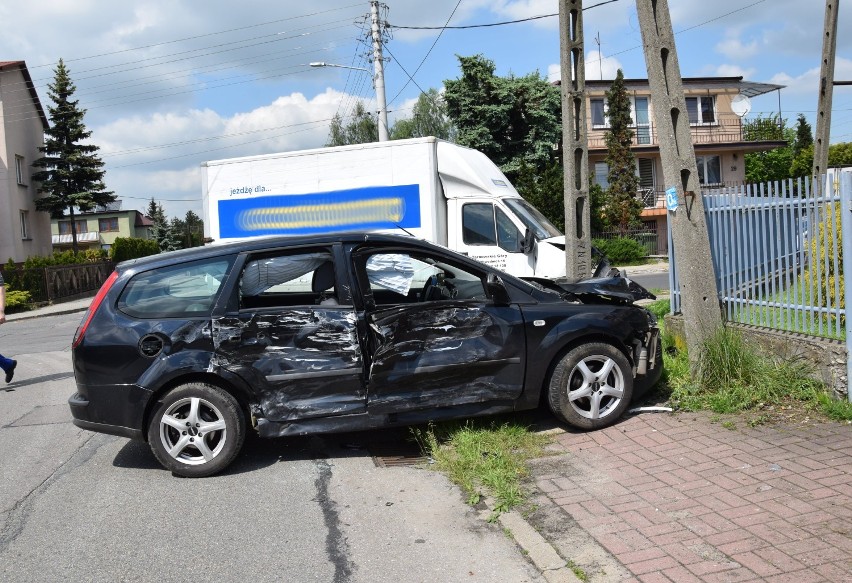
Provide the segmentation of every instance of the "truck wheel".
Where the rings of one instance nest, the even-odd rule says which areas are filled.
[[[148,426],[148,441],[154,455],[164,467],[177,475],[185,477],[206,477],[222,471],[231,463],[241,449],[246,433],[245,419],[235,398],[225,391],[212,385],[200,383],[188,383],[169,391],[160,401]]]
[[[563,356],[552,373],[548,389],[548,397],[550,408],[559,419],[574,427],[586,430],[606,427],[619,419],[630,403],[633,389],[632,369],[625,355],[612,345],[598,342],[579,345]]]

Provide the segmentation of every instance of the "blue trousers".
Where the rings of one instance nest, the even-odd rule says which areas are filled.
[[[1,367],[4,372],[6,372],[11,368],[14,361],[11,359],[7,358],[2,355],[0,355],[0,369]]]

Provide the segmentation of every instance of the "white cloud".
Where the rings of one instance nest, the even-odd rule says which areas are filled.
[[[785,96],[803,96],[812,97],[814,105],[816,103],[820,82],[820,67],[815,67],[795,76],[791,75],[786,72],[779,72],[772,76],[769,82],[787,86],[783,91]],[[841,57],[836,57],[834,79],[852,80],[852,60]],[[845,87],[836,87],[834,92],[835,96],[839,94],[846,94]],[[837,107],[837,101],[834,106]]]
[[[734,77],[741,76],[745,80],[754,80],[750,78],[756,73],[756,68],[745,68],[732,64],[720,64],[715,69],[715,75],[729,77]]]
[[[585,69],[585,75],[587,80],[610,79],[614,79],[618,70],[624,68],[620,61],[614,57],[604,57],[601,59],[597,51],[586,52]],[[561,79],[561,67],[559,63],[549,65],[547,70],[548,80],[552,82]]]
[[[759,50],[758,42],[755,39],[745,45],[740,38],[734,36],[730,36],[716,43],[716,51],[733,60],[743,60],[755,56]]]
[[[618,70],[624,68],[620,61],[616,58],[603,56],[598,51],[595,50],[586,52],[585,69],[586,79],[614,79]]]
[[[304,149],[322,146],[327,138],[331,118],[337,113],[341,103],[352,103],[352,97],[330,89],[309,99],[299,92],[279,97],[269,104],[229,116],[224,116],[211,109],[141,115],[121,118],[102,126],[93,128],[93,137],[102,150],[102,156],[108,164],[107,184],[121,199],[123,193],[128,194],[124,207],[144,209],[145,197],[152,196],[162,201],[168,216],[183,216],[189,209],[201,215],[201,190],[199,166],[203,161],[273,152]],[[367,102],[368,108],[375,108],[374,104]]]

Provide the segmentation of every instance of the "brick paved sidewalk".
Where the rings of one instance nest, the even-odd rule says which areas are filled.
[[[724,428],[705,414],[643,414],[628,417],[611,428],[587,433],[566,433],[558,436],[556,449],[568,454],[534,463],[534,478],[543,512],[565,510],[567,522],[575,523],[603,549],[616,569],[584,565],[582,560],[574,560],[589,576],[589,581],[689,582],[694,581],[786,581],[798,583],[852,581],[852,425],[837,423],[814,423],[803,425]],[[571,549],[556,546],[565,558],[572,558]]]

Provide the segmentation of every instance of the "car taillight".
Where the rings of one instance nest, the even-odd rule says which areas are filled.
[[[82,340],[87,328],[105,297],[118,276],[118,272],[114,271],[107,279],[101,287],[90,305],[84,317],[83,323],[79,326],[72,342],[72,348],[76,348]]]

